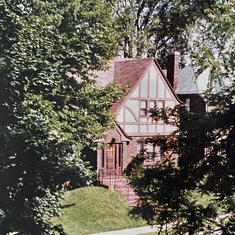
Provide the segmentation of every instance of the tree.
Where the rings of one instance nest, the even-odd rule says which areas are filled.
[[[119,0],[115,2],[117,18],[117,30],[122,32],[122,42],[121,44],[124,57],[135,57],[139,58],[145,56],[155,56],[165,62],[166,51],[175,48],[183,54],[187,51],[187,43],[190,36],[189,33],[189,27],[193,26],[197,20],[199,21],[208,15],[205,10],[213,7],[216,1],[184,1],[152,0],[148,1],[144,0]]]
[[[181,63],[183,67],[189,60],[194,63],[195,69],[198,65],[203,69],[217,64],[215,71],[215,66],[211,69],[218,74],[220,66],[218,62],[218,56],[221,63],[224,59],[228,62],[228,56],[230,57],[233,52],[232,45],[234,42],[234,0],[210,1],[184,1],[152,0],[148,1],[144,0],[116,0],[115,5],[117,20],[117,31],[121,33],[121,51],[124,57],[136,58],[149,57],[156,57],[162,68],[166,68],[166,55],[171,49],[175,49],[181,53]],[[230,62],[230,68],[232,68],[234,55],[233,55]],[[225,63],[222,63],[224,67],[229,66]],[[224,52],[218,54],[218,50]],[[221,50],[223,46],[224,50]]]
[[[189,48],[190,58],[194,66],[198,73],[202,72],[206,68],[210,67],[211,78],[217,79],[221,84],[223,79],[228,80],[233,79],[235,75],[234,68],[234,62],[235,30],[235,26],[234,24],[235,20],[234,1],[217,1],[213,8],[209,9],[206,9],[207,13],[207,17],[202,20],[197,20],[195,27],[192,27],[190,31],[192,36],[189,41]]]
[[[214,227],[226,234],[232,234],[235,230],[235,217],[234,213],[235,209],[235,160],[234,156],[235,148],[235,112],[235,84],[228,88],[221,93],[208,95],[207,99],[212,108],[210,112],[204,113],[189,113],[184,106],[180,105],[172,109],[160,110],[156,108],[150,111],[155,122],[161,120],[168,124],[177,126],[177,130],[169,136],[158,136],[145,140],[160,146],[163,159],[156,167],[145,169],[140,177],[132,179],[131,183],[135,188],[140,198],[140,203],[133,211],[134,214],[139,214],[151,224],[158,224],[165,225],[169,224],[176,234],[183,234],[187,232],[190,234],[201,231],[213,231]],[[207,194],[211,196],[211,202],[205,205],[192,195],[196,192],[200,195]],[[215,217],[219,215],[218,208],[220,208],[220,213],[227,215],[227,220],[215,221]],[[202,148],[205,148],[205,154],[202,154]]]
[[[122,95],[122,91],[115,82],[104,88],[95,84],[94,80],[90,79],[90,71],[104,69],[107,61],[115,55],[117,50],[116,41],[116,33],[113,27],[112,8],[108,2],[101,0],[96,1],[90,0],[63,0],[47,1],[35,0],[31,1],[23,0],[11,1],[0,0],[0,7],[0,104],[0,233],[17,232],[21,234],[48,234],[55,230],[63,234],[61,226],[54,226],[48,222],[49,217],[61,215],[61,209],[59,198],[63,196],[60,185],[69,179],[75,188],[91,183],[91,172],[81,153],[86,146],[93,147],[92,140],[101,137],[103,132],[114,126],[114,118],[109,112],[110,105]]]

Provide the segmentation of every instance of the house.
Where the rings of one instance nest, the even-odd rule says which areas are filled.
[[[145,162],[145,165],[152,165],[159,161],[161,157],[158,151],[158,146],[149,145],[143,146],[142,139],[156,135],[169,135],[175,128],[162,122],[153,122],[147,110],[156,106],[159,108],[173,107],[178,104],[184,102],[190,111],[195,112],[205,112],[205,103],[199,93],[193,70],[187,66],[183,69],[179,69],[179,53],[175,51],[168,53],[167,76],[161,68],[155,58],[137,59],[116,59],[111,62],[109,71],[101,71],[97,73],[98,79],[104,86],[116,78],[119,84],[123,86],[129,85],[130,89],[123,99],[113,105],[111,109],[112,113],[117,115],[117,126],[115,130],[111,130],[106,133],[107,137],[105,140],[97,140],[97,144],[107,143],[105,148],[101,148],[95,153],[89,154],[93,164],[94,169],[99,171],[99,176],[104,177],[108,175],[120,175],[125,170],[132,159],[135,156],[144,148],[146,150],[148,157]]]

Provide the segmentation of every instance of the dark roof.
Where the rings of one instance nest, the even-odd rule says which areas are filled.
[[[179,69],[179,74],[178,83],[177,87],[176,92],[177,95],[184,94],[199,94],[199,93],[197,85],[195,78],[195,74],[194,70],[190,67],[184,67],[183,69]],[[165,75],[166,77],[167,75],[167,70],[163,70]]]
[[[143,73],[145,72],[149,65],[153,60],[153,58],[148,58],[144,59],[129,59],[122,61],[116,61],[115,64],[115,76],[118,80],[118,83],[122,86],[129,85],[127,86],[133,87],[140,78]]]
[[[95,79],[103,85],[106,85],[112,81],[116,78],[119,85],[122,86],[129,86],[130,88],[134,88],[133,87],[141,77],[147,69],[152,61],[155,59],[153,58],[139,59],[134,59],[126,58],[122,59],[114,59],[114,60],[110,62],[110,66],[109,70],[105,71],[99,71],[95,74],[99,77]],[[110,112],[115,113],[117,109],[120,105],[122,103],[123,99],[113,104],[113,105]],[[124,95],[126,96],[128,93]]]

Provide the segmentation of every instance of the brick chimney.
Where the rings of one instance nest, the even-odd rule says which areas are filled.
[[[167,77],[170,83],[174,90],[175,92],[176,90],[178,85],[179,73],[179,57],[180,53],[175,50],[171,50],[168,54],[167,67]]]

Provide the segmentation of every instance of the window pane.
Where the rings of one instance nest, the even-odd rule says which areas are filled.
[[[147,110],[146,109],[142,109],[141,107],[140,114],[142,116],[146,116],[147,114]]]
[[[186,98],[186,108],[189,112],[190,110],[190,99],[188,98]]]
[[[145,101],[141,101],[141,108],[147,108],[147,102]]]
[[[141,101],[140,106],[140,115],[142,116],[146,116],[147,114],[147,101]]]
[[[158,101],[158,107],[159,109],[163,109],[164,107],[164,101]]]
[[[151,109],[155,107],[156,103],[156,101],[149,101],[149,108]]]
[[[142,150],[143,152],[143,142],[137,142],[137,153],[141,153]]]

